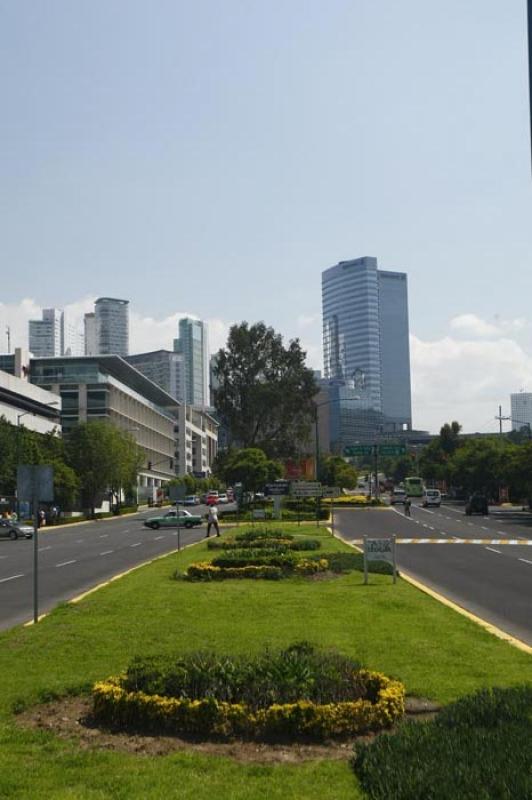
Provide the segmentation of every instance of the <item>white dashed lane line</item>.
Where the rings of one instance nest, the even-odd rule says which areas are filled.
[[[108,538],[108,534],[103,534],[98,537],[100,538]]]
[[[63,562],[61,562],[55,565],[57,568],[69,565],[75,563],[76,563],[77,560],[73,559],[75,560],[70,560]]]
[[[156,536],[158,537],[154,537],[154,541],[160,540],[166,537],[162,536]]]
[[[501,554],[501,551],[495,549],[490,547],[486,547],[485,549],[498,554]]]
[[[139,542],[137,543],[131,544],[130,547],[134,547],[139,546],[143,543]]]
[[[104,551],[98,554],[101,556],[104,556],[110,554],[114,552],[114,550],[107,550],[109,551]]]
[[[24,574],[19,574],[12,576],[1,579],[0,578],[0,583],[6,582],[9,581],[22,577],[24,577]]]
[[[47,547],[43,547],[39,548],[39,552],[47,551],[48,550],[52,549],[52,547],[50,546],[45,546]]]
[[[519,558],[519,561],[523,562],[527,564],[532,565],[532,561],[523,558]]]

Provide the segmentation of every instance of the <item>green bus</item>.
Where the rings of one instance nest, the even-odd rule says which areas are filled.
[[[423,496],[424,483],[422,477],[406,477],[404,480],[404,487],[406,492],[408,496],[413,497],[419,497]]]

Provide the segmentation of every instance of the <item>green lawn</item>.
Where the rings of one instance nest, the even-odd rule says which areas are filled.
[[[63,693],[120,671],[134,655],[211,647],[237,653],[258,651],[266,644],[279,646],[303,639],[334,647],[361,660],[369,667],[402,679],[408,691],[445,702],[487,685],[511,685],[531,677],[531,659],[400,580],[395,587],[388,576],[371,575],[371,586],[363,587],[363,575],[357,572],[325,582],[294,578],[281,581],[228,581],[221,583],[192,583],[171,578],[177,567],[183,570],[189,562],[215,556],[203,544],[160,560],[104,588],[76,605],[63,605],[36,627],[18,628],[0,635],[0,664],[2,687],[0,694],[0,798],[64,798],[69,800],[111,798],[193,798],[197,800],[247,800],[265,798],[333,800],[363,797],[347,762],[317,762],[300,765],[239,765],[223,758],[178,753],[156,758],[116,753],[83,750],[50,734],[22,731],[15,725],[12,706],[30,705],[49,692]],[[292,533],[323,538],[322,551],[347,548],[313,525],[289,525]]]

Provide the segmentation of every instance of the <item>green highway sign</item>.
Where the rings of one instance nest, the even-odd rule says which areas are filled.
[[[343,451],[345,456],[365,456],[372,455],[373,451],[373,445],[354,445],[352,446],[346,446]]]
[[[400,456],[406,454],[406,444],[380,444],[378,448],[380,456]]]

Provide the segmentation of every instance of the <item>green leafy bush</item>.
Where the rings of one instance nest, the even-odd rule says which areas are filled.
[[[296,561],[296,557],[292,554],[266,550],[243,549],[231,551],[215,557],[212,561],[213,565],[219,567],[242,567],[251,565],[258,566],[266,565],[279,567],[288,572],[293,571]]]
[[[378,737],[369,745],[357,747],[353,765],[364,789],[372,800],[491,800],[530,800],[532,793],[532,684],[509,688],[485,690],[460,700],[444,709],[435,721],[423,724],[413,722],[405,723],[395,735]]]
[[[273,565],[250,565],[226,567],[220,567],[208,562],[199,562],[191,564],[187,569],[186,577],[193,580],[201,580],[206,581],[232,579],[255,579],[278,580],[282,578],[286,574],[281,567]],[[181,578],[180,573],[176,573],[175,578]]]
[[[362,553],[352,552],[334,552],[330,553],[324,553],[318,556],[309,556],[312,558],[325,558],[329,563],[330,570],[336,573],[342,573],[355,570],[360,571],[364,571],[364,559]],[[374,574],[378,574],[393,575],[393,567],[391,563],[386,561],[376,561],[372,560],[368,562],[368,572]]]
[[[293,535],[287,533],[281,529],[273,528],[262,528],[257,526],[256,528],[239,533],[236,534],[235,539],[239,542],[252,542],[252,541],[268,539],[290,540],[294,539]]]
[[[256,550],[261,549],[280,552],[293,551],[306,551],[317,550],[321,548],[321,542],[316,539],[308,538],[296,539],[292,537],[288,538],[269,538],[257,538],[250,540],[237,540],[233,538],[223,539],[214,538],[207,541],[207,545],[208,549],[219,550],[233,550],[240,549],[248,545]]]
[[[197,700],[209,697],[228,702],[242,702],[255,710],[276,703],[282,704],[304,699],[319,703],[332,703],[368,697],[375,701],[375,687],[360,676],[361,663],[335,651],[324,651],[307,642],[300,642],[282,650],[267,649],[259,655],[249,658],[219,654],[209,651],[199,651],[184,656],[153,658],[135,658],[126,671],[122,686],[129,691],[137,691],[169,697]]]

